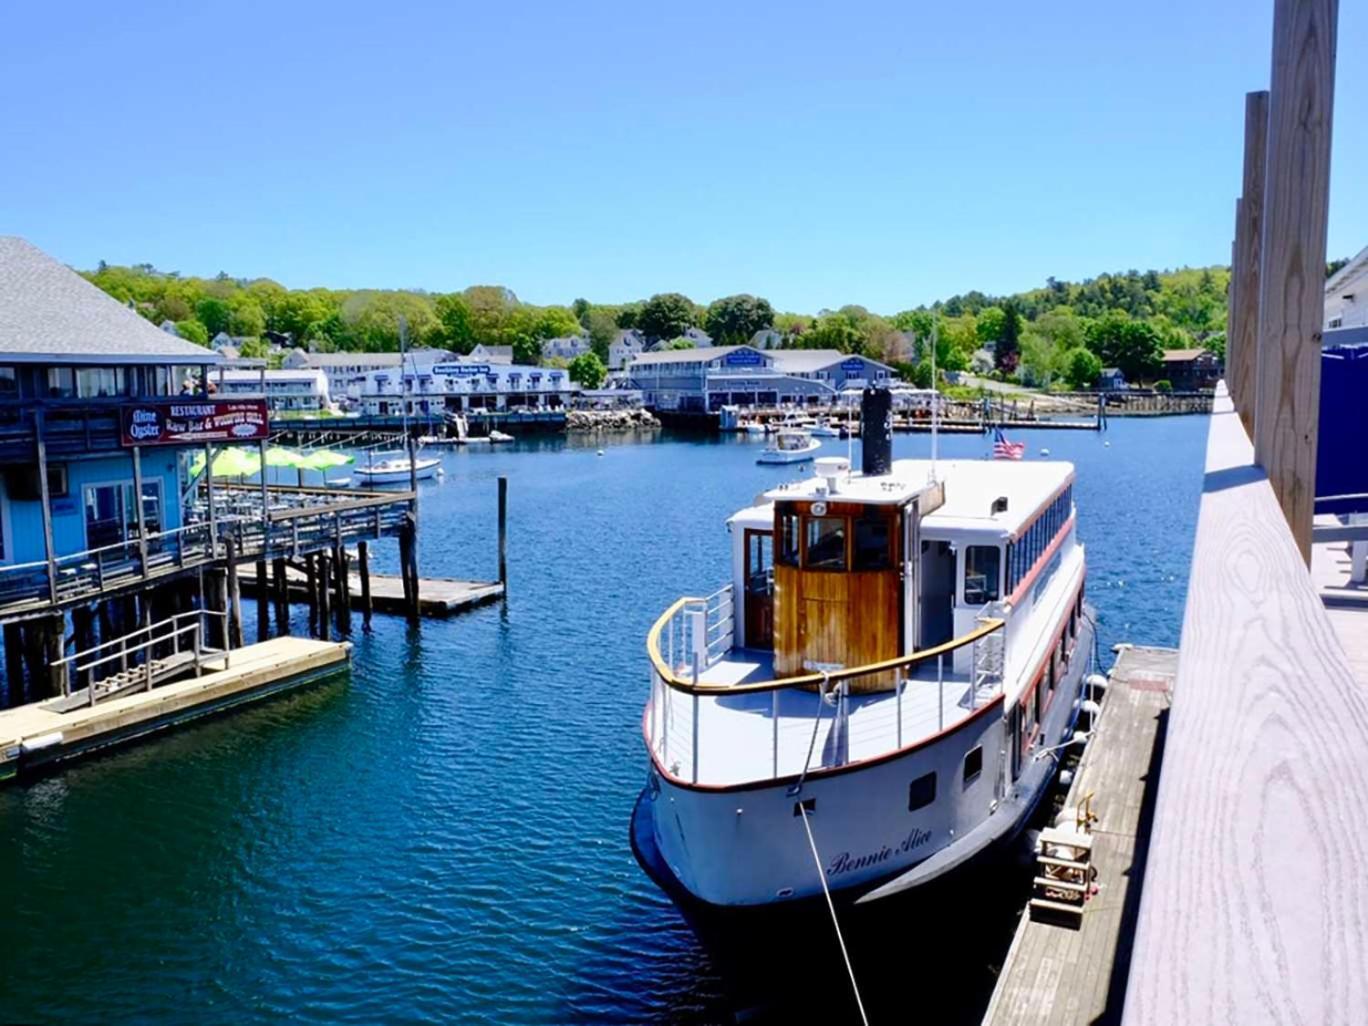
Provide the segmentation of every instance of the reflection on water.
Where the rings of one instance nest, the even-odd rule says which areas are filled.
[[[638,722],[647,687],[642,638],[655,615],[681,593],[708,594],[727,574],[726,516],[799,469],[754,465],[757,442],[642,435],[553,438],[444,453],[446,478],[422,483],[420,562],[429,576],[495,575],[495,478],[510,477],[509,602],[416,628],[379,616],[370,635],[355,634],[354,672],[346,677],[77,766],[32,784],[0,791],[0,913],[16,943],[0,978],[0,1020],[20,1020],[586,1023],[788,1021],[813,1014],[848,1021],[848,986],[823,915],[733,951],[705,952],[672,904],[638,871],[627,844],[627,819],[645,774]],[[1107,436],[1075,431],[1021,435],[1033,454],[1042,444],[1079,467],[1076,492],[1103,642],[1176,643],[1200,485],[1205,418],[1113,422]],[[871,1012],[954,1022],[977,1021],[1029,886],[1029,869],[1008,863],[990,867],[948,895],[851,916],[844,928]],[[974,435],[942,438],[943,455],[982,457],[989,442]],[[897,455],[926,455],[928,437],[898,436]],[[381,568],[394,568],[393,542],[375,546]]]

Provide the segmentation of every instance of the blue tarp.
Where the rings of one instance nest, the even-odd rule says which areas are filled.
[[[1316,513],[1343,513],[1368,512],[1368,345],[1336,345],[1323,350],[1316,483]]]

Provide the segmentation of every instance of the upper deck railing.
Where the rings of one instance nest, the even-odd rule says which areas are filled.
[[[781,694],[796,689],[815,689],[842,702],[849,694],[849,682],[868,676],[896,674],[888,714],[864,729],[861,741],[882,755],[923,739],[904,731],[904,693],[909,687],[938,688],[936,731],[953,724],[949,717],[964,719],[1002,696],[1005,618],[985,615],[974,630],[936,646],[876,663],[761,681],[730,684],[704,681],[705,672],[725,661],[733,646],[735,607],[730,585],[709,596],[680,598],[661,615],[648,633],[647,649],[651,664],[651,697],[643,727],[648,747],[659,764],[674,776],[700,783],[700,756],[709,741],[702,726],[700,698],[769,695],[768,779],[777,779],[790,769],[781,761]],[[972,671],[966,679],[945,673],[946,657],[966,646],[973,646]],[[936,676],[916,680],[910,671],[927,664],[936,664]],[[966,697],[947,701],[947,688]],[[814,706],[820,716],[822,702]]]

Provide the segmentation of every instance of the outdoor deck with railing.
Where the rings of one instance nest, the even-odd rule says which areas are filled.
[[[230,538],[238,560],[292,558],[330,546],[386,536],[397,532],[408,516],[412,494],[407,491],[372,491],[270,486],[263,497],[261,486],[214,484],[213,517],[205,489],[201,488],[187,508],[187,523],[177,529],[130,536],[127,540],[46,560],[0,567],[0,615],[10,616],[42,611],[85,599],[95,599],[150,580],[167,577],[225,558]]]

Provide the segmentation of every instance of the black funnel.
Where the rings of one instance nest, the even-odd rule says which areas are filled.
[[[862,473],[867,476],[891,474],[892,464],[892,395],[886,388],[865,388],[862,393],[861,412]]]

